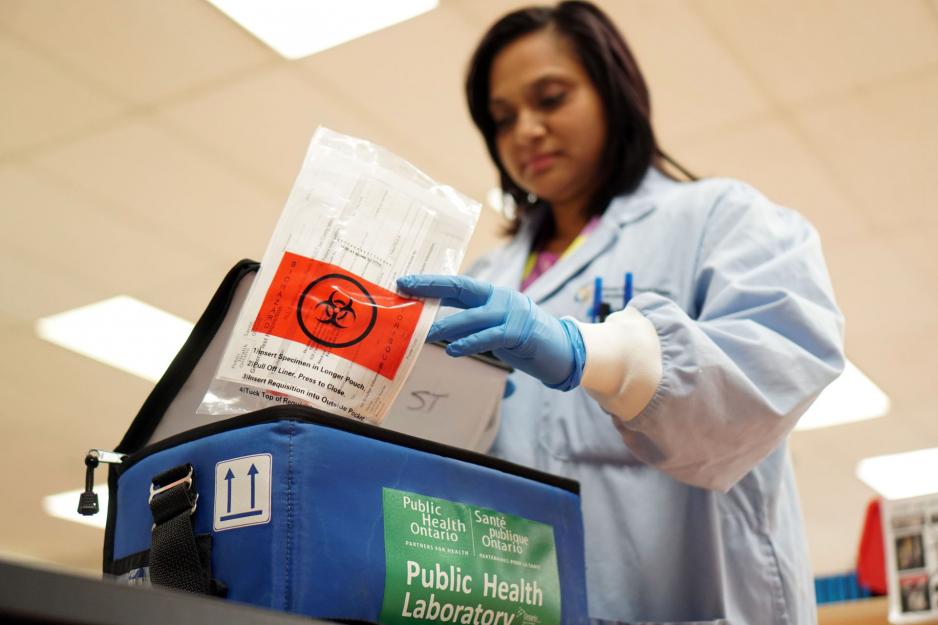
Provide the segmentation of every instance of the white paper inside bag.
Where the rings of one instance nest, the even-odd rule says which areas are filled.
[[[320,128],[314,136],[307,157],[264,255],[259,273],[241,310],[214,382],[198,412],[231,414],[232,389],[243,395],[242,386],[257,390],[257,397],[272,404],[296,400],[330,412],[380,424],[414,363],[437,312],[438,302],[412,300],[396,294],[396,278],[411,273],[456,273],[479,215],[479,204],[434,181],[402,159],[373,144]]]

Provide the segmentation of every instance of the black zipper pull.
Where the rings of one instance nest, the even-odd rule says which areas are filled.
[[[120,463],[125,455],[96,449],[91,449],[87,454],[84,461],[86,466],[85,487],[85,491],[80,496],[77,510],[80,515],[86,516],[90,516],[99,512],[99,503],[98,496],[94,491],[94,470],[101,462],[108,463]]]

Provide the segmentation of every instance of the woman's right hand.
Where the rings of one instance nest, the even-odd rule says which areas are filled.
[[[460,308],[464,310],[436,321],[431,328],[427,341],[453,341],[445,348],[449,355],[458,357],[490,351],[508,364],[538,379],[549,387],[566,391],[579,386],[585,362],[585,349],[579,327],[569,319],[557,319],[538,306],[527,296],[515,290],[462,276],[422,274],[398,278],[398,288],[405,294],[421,297],[440,298],[443,305]]]

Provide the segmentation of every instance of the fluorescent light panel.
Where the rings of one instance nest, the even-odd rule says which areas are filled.
[[[78,514],[77,510],[80,495],[84,489],[69,491],[43,497],[43,508],[47,514],[59,518],[100,528],[105,528],[107,516],[108,496],[108,489],[106,485],[100,485],[94,488],[94,492],[98,495],[99,503],[99,512],[92,516],[85,516]]]
[[[885,416],[890,408],[890,401],[887,395],[854,365],[848,361],[842,374],[826,388],[799,421],[796,430],[808,430],[867,420]]]
[[[267,45],[287,59],[301,58],[393,25],[432,10],[438,5],[438,0],[262,0],[207,0]]]
[[[907,452],[873,457],[859,461],[856,469],[857,477],[886,499],[901,499],[938,493],[938,447]]]
[[[154,382],[160,378],[191,332],[193,325],[189,322],[128,296],[123,295],[41,319],[36,322],[36,332],[43,339],[101,362]]]

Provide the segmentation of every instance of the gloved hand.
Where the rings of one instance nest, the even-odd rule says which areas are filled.
[[[440,298],[443,305],[466,309],[434,322],[427,341],[451,340],[445,351],[452,356],[462,356],[490,351],[508,364],[537,378],[549,387],[567,391],[579,385],[585,362],[585,347],[579,330],[574,322],[568,319],[557,319],[540,308],[527,296],[517,291],[462,276],[424,274],[403,276],[396,282],[401,292],[419,297]]]

